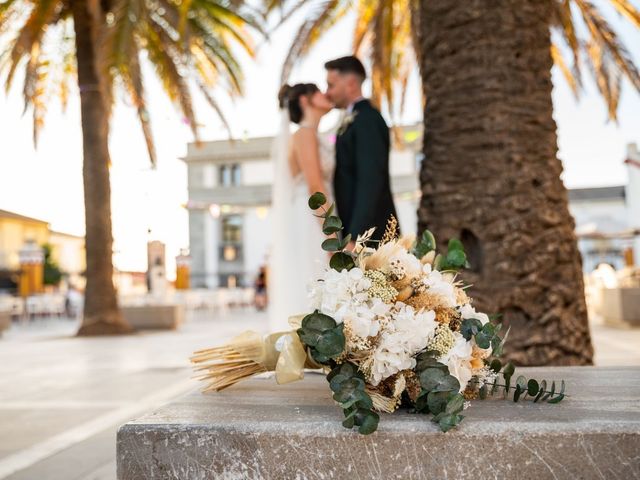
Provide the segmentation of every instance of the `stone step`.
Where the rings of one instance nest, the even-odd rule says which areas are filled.
[[[444,434],[426,416],[401,412],[381,415],[378,431],[367,437],[341,427],[342,412],[333,402],[325,377],[309,373],[303,381],[283,386],[276,385],[274,379],[253,379],[218,393],[202,394],[196,391],[121,427],[117,437],[118,479],[344,479],[533,478],[545,479],[640,478],[640,368],[553,367],[549,368],[519,368],[515,372],[532,378],[565,379],[568,396],[559,404],[534,404],[527,400],[516,403],[503,399],[477,400],[464,413],[466,417],[459,427]]]

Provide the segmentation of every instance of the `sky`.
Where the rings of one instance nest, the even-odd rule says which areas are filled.
[[[186,167],[180,159],[186,152],[187,143],[193,140],[190,130],[175,108],[162,93],[158,82],[148,73],[148,100],[158,155],[158,167],[154,171],[150,167],[145,145],[135,113],[125,98],[120,98],[112,118],[111,150],[112,208],[114,243],[114,263],[119,270],[146,270],[146,242],[152,239],[163,240],[167,246],[167,271],[172,278],[173,259],[188,243],[187,191]],[[0,93],[0,208],[46,220],[54,230],[80,235],[84,234],[84,217],[82,179],[82,150],[78,97],[73,94],[65,113],[55,102],[51,105],[37,150],[33,144],[30,111],[23,116],[21,85],[17,84],[6,96]],[[563,180],[568,188],[626,184],[626,171],[623,162],[628,142],[640,143],[640,95],[627,83],[623,86],[618,124],[607,121],[606,108],[591,80],[587,79],[581,98],[576,100],[558,71],[554,67],[554,117],[558,126],[559,156],[564,166]],[[246,78],[244,98],[231,102],[221,94],[217,96],[238,138],[275,134],[278,123],[277,100],[280,72],[288,43],[293,36],[295,17],[291,23],[275,33],[268,42],[260,45],[256,59],[241,58]],[[353,18],[347,18],[335,27],[294,71],[291,81],[317,82],[324,89],[324,61],[350,53]],[[228,138],[225,129],[201,96],[194,95],[202,141]],[[403,123],[419,122],[422,114],[417,72],[411,79]],[[640,33],[627,22],[613,16],[612,22],[628,46],[636,62],[640,62]],[[325,121],[326,126],[337,120],[333,113]]]

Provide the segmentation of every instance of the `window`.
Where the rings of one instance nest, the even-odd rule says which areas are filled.
[[[231,215],[223,218],[222,221],[222,242],[226,244],[242,244],[242,217],[238,215]]]
[[[230,167],[226,165],[222,165],[219,169],[219,184],[222,186],[230,186],[231,182],[231,171]]]
[[[241,166],[238,164],[231,165],[221,165],[219,168],[219,185],[226,187],[232,186],[236,186],[241,184]]]
[[[241,170],[240,165],[236,164],[235,164],[231,166],[231,181],[233,185],[240,185],[241,183]]]

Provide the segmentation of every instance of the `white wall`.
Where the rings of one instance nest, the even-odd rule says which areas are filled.
[[[248,209],[245,213],[243,219],[243,248],[245,276],[245,280],[248,285],[252,284],[258,274],[259,268],[267,263],[267,255],[270,249],[272,234],[270,214],[270,209],[263,207]]]
[[[242,175],[241,183],[244,185],[259,185],[272,184],[274,177],[273,166],[271,161],[261,160],[257,160],[255,161],[249,161],[241,163],[241,177]]]
[[[596,200],[573,202],[569,203],[569,209],[575,220],[577,231],[582,231],[591,224],[597,225],[597,230],[606,233],[616,233],[624,230],[628,228],[627,210],[624,200]]]
[[[417,208],[419,199],[413,199],[409,200],[396,200],[395,203],[402,235],[415,235],[417,232]]]

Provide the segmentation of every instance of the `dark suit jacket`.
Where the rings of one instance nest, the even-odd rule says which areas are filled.
[[[373,239],[379,240],[383,236],[387,222],[391,215],[397,217],[390,188],[389,165],[389,156],[390,142],[389,129],[379,111],[372,106],[368,100],[362,100],[354,105],[354,116],[352,122],[340,131],[336,141],[336,167],[334,177],[334,188],[337,210],[344,226],[343,235],[351,234],[354,240],[360,234],[372,227],[377,227]]]

